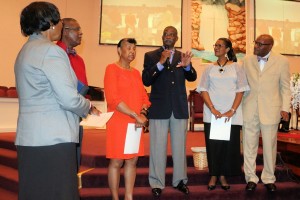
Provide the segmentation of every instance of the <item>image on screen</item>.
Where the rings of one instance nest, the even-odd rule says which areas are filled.
[[[182,25],[182,0],[111,0],[102,0],[101,3],[100,35],[99,44],[117,44],[120,39],[127,37],[135,38],[139,46],[158,46],[162,45],[162,39],[163,29],[167,26],[173,26],[177,28],[178,34],[178,40],[176,43],[176,47],[181,47],[181,37],[182,33],[181,29]]]
[[[287,55],[300,55],[300,1],[275,0],[255,0],[255,37],[261,34],[268,34],[272,35],[274,39],[274,43],[273,50],[279,53]]]

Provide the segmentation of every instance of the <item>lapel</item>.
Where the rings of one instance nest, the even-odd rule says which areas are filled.
[[[158,60],[158,62],[161,56],[161,54],[164,50],[163,47],[160,47],[160,48],[156,50],[156,55],[155,53],[156,57],[155,60]]]
[[[176,67],[177,65],[181,60],[181,52],[180,52],[176,50],[175,50],[172,61],[171,65],[172,67]]]
[[[268,59],[268,60],[265,64],[264,68],[261,73],[263,74],[264,73],[272,67],[270,66],[273,66],[275,62],[274,56],[271,54],[273,54],[272,51]]]
[[[257,56],[253,55],[255,56],[252,56],[252,61],[251,59],[252,65],[249,66],[254,66],[253,69],[254,71],[255,69],[256,74],[260,74],[261,73],[259,63],[257,60]]]
[[[175,50],[172,61],[170,64],[170,66],[175,68],[177,65],[181,60],[181,52],[180,52],[175,49]],[[163,47],[159,47],[161,48],[157,49],[156,55],[156,59],[159,60],[161,56],[162,51],[164,51]],[[164,65],[166,67],[167,67],[165,62]]]

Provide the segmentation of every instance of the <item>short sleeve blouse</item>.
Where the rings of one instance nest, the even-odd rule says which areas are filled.
[[[221,74],[219,70],[221,68],[217,65],[212,64],[208,66],[203,73],[199,84],[196,91],[200,92],[203,91],[207,91],[214,106],[218,110],[222,113],[224,113],[231,109],[237,92],[242,92],[250,90],[247,80],[245,72],[241,66],[238,63],[234,62],[225,66],[225,71]],[[242,125],[243,122],[241,104],[237,109],[235,114],[232,118],[232,124],[237,125]],[[211,112],[209,108],[204,104],[204,122],[211,123]]]

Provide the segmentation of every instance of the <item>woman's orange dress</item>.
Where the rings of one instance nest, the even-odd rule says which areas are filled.
[[[135,123],[135,119],[116,110],[116,108],[120,102],[124,102],[130,108],[138,114],[140,113],[143,104],[150,105],[150,103],[145,89],[142,82],[141,76],[139,71],[133,68],[129,69],[124,69],[114,63],[108,65],[105,72],[104,81],[104,90],[108,108],[108,112],[115,112],[111,118],[108,122],[106,128],[107,137],[106,144],[106,158],[129,159],[138,156],[144,156],[144,143],[143,134],[142,132],[140,143],[139,152],[136,154],[124,154],[124,147],[128,123]]]

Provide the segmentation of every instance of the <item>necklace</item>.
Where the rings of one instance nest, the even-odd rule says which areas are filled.
[[[218,64],[220,68],[219,67],[219,71],[221,74],[225,72],[224,66],[227,64],[228,60],[228,58],[224,64],[222,66],[218,60],[217,59],[217,64]]]

